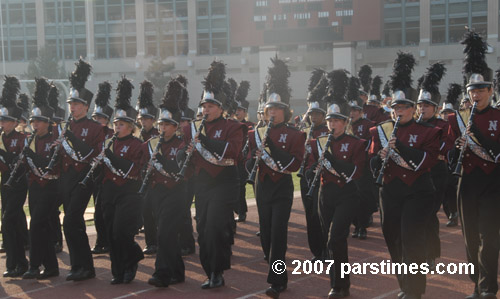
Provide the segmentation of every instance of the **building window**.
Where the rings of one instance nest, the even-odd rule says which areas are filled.
[[[463,37],[465,30],[465,25],[470,27],[483,36],[487,36],[487,0],[433,0],[431,3],[431,42],[436,44],[443,43],[458,43]]]
[[[416,0],[384,0],[384,36],[380,46],[396,47],[394,46],[409,46],[418,45],[420,38],[420,32],[419,28],[420,24],[420,1]],[[378,43],[370,43],[370,45],[374,45]]]
[[[197,33],[197,51],[198,55],[226,54],[230,51],[229,46],[229,27],[228,10],[229,0],[213,0],[209,1],[205,0],[197,0]],[[261,23],[265,23],[263,18],[257,14],[255,18],[257,24]],[[209,18],[206,16],[212,16]]]

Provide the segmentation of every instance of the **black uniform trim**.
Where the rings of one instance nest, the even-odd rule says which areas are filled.
[[[414,171],[418,170],[425,159],[426,155],[425,151],[409,147],[403,144],[398,140],[396,140],[396,149],[400,155],[408,164]]]
[[[65,136],[72,144],[74,150],[79,153],[81,157],[86,157],[91,153],[92,149],[90,146],[89,146],[84,142],[75,136],[72,132],[68,130],[68,131],[65,132]]]
[[[213,154],[217,157],[223,157],[223,153],[224,154],[227,147],[227,142],[224,141],[211,139],[202,134],[199,134],[199,138],[203,146]]]
[[[282,150],[275,145],[270,138],[267,138],[266,143],[270,150],[271,157],[275,160],[278,165],[282,170],[284,165],[286,166],[290,164],[294,158],[294,156],[287,152]]]

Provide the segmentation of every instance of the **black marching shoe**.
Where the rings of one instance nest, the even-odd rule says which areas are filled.
[[[122,284],[123,282],[123,277],[113,277],[110,282],[111,286],[112,285]]]
[[[421,299],[421,294],[405,293],[405,295],[401,298],[404,299]]]
[[[458,213],[456,212],[452,213],[451,214],[449,217],[449,220],[446,225],[448,227],[454,227],[458,225]]]
[[[185,248],[181,249],[181,255],[183,256],[187,256],[195,253],[195,248],[193,247],[191,248]]]
[[[123,277],[123,283],[127,284],[134,280],[137,272],[138,266],[138,264],[136,263],[130,268],[126,270],[125,271]]]
[[[74,269],[70,270],[70,271],[66,277],[66,281],[70,281],[75,280],[73,279],[77,276],[76,275],[79,271],[79,269]]]
[[[154,276],[153,276],[148,280],[148,284],[157,287],[161,288],[165,288],[169,286],[169,284],[165,282],[158,277]]]
[[[255,236],[260,236],[260,231],[259,231],[255,233],[257,235]]]
[[[236,222],[244,222],[246,221],[246,217],[247,217],[246,213],[240,213],[235,219]]]
[[[400,299],[404,297],[405,293],[402,291],[397,294],[397,298]]]
[[[175,285],[173,284],[183,283],[185,280],[185,278],[171,278],[169,282],[169,285]]]
[[[14,275],[16,272],[16,270],[14,269],[9,269],[3,273],[3,277],[15,277]]]
[[[329,293],[328,296],[329,299],[336,298],[344,298],[350,296],[350,293],[349,288],[332,288]]]
[[[61,253],[63,250],[63,246],[61,242],[56,242],[54,245],[55,254],[56,253]]]
[[[481,293],[479,298],[484,299],[495,299],[497,298],[495,294],[496,293],[488,292],[483,292]]]
[[[155,245],[148,245],[144,248],[143,253],[147,255],[152,255],[157,253],[157,246]]]
[[[55,277],[59,276],[59,269],[57,268],[53,269],[46,269],[42,270],[38,276],[37,277],[38,280],[43,280],[51,277]]]
[[[268,297],[275,298],[279,298],[281,292],[285,291],[287,287],[285,284],[285,286],[281,285],[276,285],[272,284],[265,292],[265,293]]]
[[[480,297],[479,293],[475,292],[473,293],[472,294],[465,297],[465,299],[479,299]]]
[[[356,227],[355,228],[351,235],[352,238],[358,238],[359,233],[359,229],[360,228]]]
[[[98,245],[94,246],[91,250],[92,254],[104,254],[109,252],[109,247],[105,246],[99,246]]]
[[[367,232],[366,228],[360,228],[358,234],[358,238],[361,240],[365,240],[367,237]]]
[[[224,277],[223,276],[223,272],[212,272],[211,275],[210,284],[210,288],[216,288],[221,287],[225,285]]]
[[[209,289],[210,287],[210,278],[207,278],[203,283],[201,286],[202,289]]]
[[[88,269],[80,268],[74,275],[72,280],[75,281],[82,281],[87,280],[93,278],[95,278],[95,270],[93,269]],[[68,276],[66,279],[68,280]]]
[[[39,269],[29,269],[29,270],[25,272],[22,276],[22,279],[36,279],[40,273]]]

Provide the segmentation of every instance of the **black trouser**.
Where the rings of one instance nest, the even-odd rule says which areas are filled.
[[[474,265],[474,274],[469,275],[470,279],[475,283],[475,289],[478,293],[485,292],[497,293],[498,289],[497,277],[498,273],[499,241],[500,217],[500,167],[497,166],[495,170],[490,174],[486,174],[478,167],[473,170],[470,174],[463,174],[460,185],[459,202],[460,215],[462,224],[462,230],[464,235],[468,262]]]
[[[432,178],[435,188],[433,209],[428,221],[426,231],[427,244],[426,255],[428,260],[437,258],[441,256],[441,250],[439,234],[439,220],[437,214],[439,212],[444,196],[447,179],[448,172],[446,163],[441,160],[431,169]]]
[[[117,186],[111,181],[104,182],[102,188],[102,205],[105,224],[108,239],[110,243],[110,251],[111,269],[113,277],[118,278],[123,278],[124,272],[133,267],[145,257],[139,245],[134,240],[135,234],[140,227],[141,221],[141,199],[137,192],[140,187],[140,182],[131,180],[121,186]]]
[[[304,207],[306,219],[307,234],[309,247],[312,253],[316,257],[322,257],[326,248],[326,242],[324,238],[321,230],[320,217],[318,207],[318,195],[319,185],[315,190],[312,198],[308,198],[306,195],[309,190],[309,185],[306,178],[303,176],[300,180],[300,184],[302,201]]]
[[[238,204],[235,209],[235,211],[238,215],[247,213],[248,209],[246,199],[246,181],[248,177],[248,173],[245,166],[245,161],[238,163],[238,171],[240,180],[239,195],[239,200]]]
[[[59,242],[62,245],[63,240],[60,219],[60,213],[59,208],[62,204],[63,203],[63,199],[61,194],[58,189],[54,199],[56,207],[58,208],[54,209],[53,214],[50,219],[51,231],[53,232],[52,236],[52,240],[54,244]],[[57,188],[61,185],[57,181],[56,185],[56,189]]]
[[[347,240],[351,223],[356,214],[356,211],[359,205],[359,194],[355,183],[352,182],[340,187],[334,183],[320,186],[319,205],[322,229],[324,236],[323,238],[327,240],[327,246],[329,253],[328,258],[335,261],[330,270],[330,282],[332,288],[350,288],[350,278],[348,274],[341,278],[341,263],[348,263],[348,244]]]
[[[96,247],[109,247],[109,242],[107,238],[105,224],[103,216],[102,205],[102,185],[100,182],[95,184],[93,194],[95,210],[94,211],[94,219],[97,236],[95,244]]]
[[[426,256],[425,252],[426,246],[425,230],[428,219],[433,209],[434,193],[434,188],[430,173],[424,173],[410,187],[397,178],[382,187],[381,196],[381,207],[382,229],[387,246],[393,263],[404,263],[408,266],[412,263],[420,264],[426,262]],[[397,275],[399,286],[404,293],[425,294],[426,278],[424,274],[411,274],[407,272],[408,274]]]
[[[443,201],[443,209],[448,219],[453,213],[457,213],[457,203],[458,199],[457,195],[458,179],[458,177],[453,175],[452,174],[448,169],[447,179],[444,193],[445,193]]]
[[[181,224],[179,232],[179,242],[182,249],[195,249],[195,241],[193,235],[193,227],[192,222],[191,207],[193,200],[195,190],[194,183],[194,179],[189,179],[184,186],[185,186],[184,197],[185,197],[184,206],[182,212]]]
[[[26,217],[23,208],[23,206],[26,200],[27,188],[27,181],[25,177],[22,177],[19,182],[14,182],[10,188],[5,186],[5,184],[10,176],[5,172],[1,177],[1,182],[2,186],[0,190],[2,209],[2,230],[4,247],[6,251],[6,270],[13,270],[17,267],[23,268],[27,266],[28,262],[25,255],[24,242],[26,227]]]
[[[49,181],[46,185],[42,186],[35,180],[29,187],[29,208],[31,217],[30,224],[30,269],[38,269],[42,264],[48,270],[58,269],[58,264],[53,241],[54,232],[51,223],[52,218],[55,213],[54,210],[58,209],[57,202],[57,181]]]
[[[378,193],[378,188],[375,184],[373,176],[371,171],[368,165],[364,170],[363,174],[359,181],[356,182],[359,191],[359,199],[360,199],[358,208],[357,208],[353,223],[358,228],[367,228],[369,224],[371,215],[377,211],[377,202],[378,198],[374,194]]]
[[[286,286],[288,281],[287,271],[286,270],[281,274],[276,274],[271,267],[275,261],[280,260],[285,262],[287,246],[287,241],[288,223],[291,211],[293,200],[293,192],[294,188],[291,175],[287,174],[282,176],[279,181],[273,182],[269,177],[265,177],[262,182],[258,176],[256,182],[256,198],[259,217],[261,245],[265,256],[268,258],[269,265],[267,282],[276,285]]]
[[[143,223],[144,227],[145,241],[147,246],[157,246],[157,224],[156,220],[154,216],[154,212],[151,197],[147,191],[143,198],[143,207],[142,211]]]
[[[231,234],[230,229],[231,221],[234,221],[233,214],[233,207],[237,199],[239,187],[237,168],[233,167],[225,167],[219,175],[214,178],[202,169],[196,177],[196,182],[195,186],[197,227],[200,260],[205,273],[209,276],[213,273],[217,273],[230,268],[231,244]]]
[[[87,174],[89,167],[86,167],[82,172],[78,173],[71,167],[67,172],[63,172],[60,178],[60,182],[63,198],[63,206],[65,215],[63,221],[64,232],[70,256],[71,270],[76,271],[82,268],[89,270],[93,270],[94,268],[92,255],[90,249],[84,218],[84,214],[88,204],[93,188],[93,183],[89,183],[87,188],[83,188],[79,183]]]
[[[157,232],[158,248],[155,265],[155,271],[153,275],[167,284],[173,278],[179,281],[183,281],[185,277],[185,268],[181,254],[181,248],[178,239],[180,224],[183,214],[182,212],[185,208],[185,187],[184,182],[170,189],[166,188],[164,185],[158,184],[148,191],[151,198],[153,208],[158,225]]]

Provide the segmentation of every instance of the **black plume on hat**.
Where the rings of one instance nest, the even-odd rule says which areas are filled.
[[[1,102],[0,104],[5,107],[11,107],[16,106],[16,101],[18,93],[19,95],[20,89],[20,83],[17,77],[13,76],[8,76],[6,75],[4,79],[3,89],[2,92]]]
[[[367,93],[371,92],[370,91],[371,84],[372,78],[371,79],[372,73],[372,69],[370,65],[362,65],[358,73],[358,76],[360,80],[361,86],[362,84],[363,90]]]
[[[464,45],[464,49],[463,52],[465,55],[463,66],[463,71],[465,78],[466,83],[469,78],[473,73],[477,73],[483,75],[485,81],[491,81],[491,71],[488,67],[485,56],[487,49],[487,44],[479,34],[472,30],[468,29],[464,35],[463,39],[460,43]]]
[[[71,86],[75,89],[79,91],[84,88],[89,76],[90,76],[92,68],[91,65],[80,58],[78,62],[74,64],[76,65],[76,70],[72,72],[69,79],[70,83]]]
[[[227,98],[224,92],[224,86],[226,73],[225,66],[223,62],[214,60],[211,64],[207,75],[202,83],[204,86],[204,90],[213,93],[216,101],[218,101],[223,107],[227,107]],[[204,94],[202,94],[203,99]]]
[[[383,83],[382,78],[382,77],[377,75],[373,78],[370,93],[372,95],[376,95],[377,98],[380,102],[381,96],[381,88]]]
[[[327,107],[326,106],[325,96],[327,95],[330,83],[328,78],[326,72],[324,74],[316,85],[309,93],[307,100],[308,103],[317,102],[322,109],[326,111]]]
[[[160,107],[162,109],[166,109],[174,115],[179,114],[179,104],[181,98],[182,100],[183,94],[187,91],[183,84],[179,81],[175,79],[171,79],[167,85],[167,89],[162,100]]]
[[[227,98],[225,107],[223,107],[230,115],[235,113],[236,110],[238,106],[238,104],[235,99],[236,93],[238,86],[237,82],[232,78],[228,78],[227,82],[225,82],[224,87],[224,93],[226,94],[226,98]]]
[[[452,83],[451,83],[448,88],[446,100],[446,103],[453,104],[451,105],[455,108],[453,109],[457,109],[459,104],[459,100],[462,94],[462,88],[460,84]]]
[[[153,101],[153,96],[154,92],[153,85],[150,81],[146,80],[144,80],[140,85],[140,92],[138,100],[138,104],[140,109],[147,108],[151,108],[149,107],[154,106]]]
[[[391,93],[391,91],[390,80],[387,80],[384,85],[382,92],[382,94],[386,96],[386,97],[390,97]]]
[[[184,85],[184,87],[187,87],[188,83],[188,79],[184,76],[180,74],[178,74],[175,79],[180,82],[180,83]]]
[[[27,110],[29,113],[30,108],[29,97],[27,94],[23,93],[21,93],[18,98],[17,105],[21,108],[26,112]]]
[[[96,95],[95,103],[97,106],[104,107],[108,106],[111,96],[111,92],[112,88],[111,84],[107,81],[98,84],[98,91]]]
[[[338,105],[340,109],[340,113],[345,116],[349,114],[350,107],[346,99],[346,94],[349,82],[348,73],[345,69],[338,69],[328,73],[328,78],[330,79],[330,83],[328,93],[325,99],[328,106],[334,104]]]
[[[281,102],[288,105],[290,100],[291,94],[291,90],[288,84],[288,80],[291,74],[288,67],[287,63],[283,60],[275,56],[275,58],[271,58],[272,66],[268,68],[268,74],[266,79],[267,89],[267,96],[272,95],[270,94],[275,93],[279,95],[281,99]]]
[[[242,108],[248,109],[249,106],[249,102],[245,99],[247,98],[250,87],[250,85],[249,81],[245,80],[241,81],[236,91],[235,99],[239,104]]]
[[[34,106],[38,107],[49,106],[48,104],[48,100],[47,100],[50,88],[50,84],[48,82],[46,78],[42,77],[38,78],[35,78],[35,89],[33,99]]]
[[[363,103],[363,102],[360,98],[360,90],[359,92],[360,86],[360,82],[359,78],[352,76],[349,79],[347,95],[347,100],[351,102],[355,102],[358,106],[362,107]]]
[[[497,93],[498,95],[500,92],[500,68],[495,71],[495,77],[494,82],[495,86],[495,90]]]
[[[50,88],[47,99],[48,101],[49,106],[54,109],[54,111],[58,110],[59,106],[59,91],[57,87],[52,82],[50,85]]]
[[[309,82],[308,89],[309,93],[310,92],[315,88],[320,81],[325,75],[327,73],[323,70],[318,68],[315,68],[312,72]]]
[[[400,90],[406,92],[410,88],[412,83],[411,74],[416,63],[414,56],[411,53],[399,51],[396,59],[394,62],[392,75],[390,76],[391,80],[391,86],[393,91]]]
[[[267,84],[265,83],[263,83],[263,86],[261,91],[259,95],[258,102],[258,112],[263,112],[263,109],[264,106],[267,100]],[[260,111],[261,109],[262,111]]]
[[[132,90],[134,87],[129,79],[128,79],[124,76],[121,77],[123,78],[119,81],[116,89],[117,93],[116,101],[115,106],[118,109],[125,110],[125,111],[130,108],[133,108],[130,103],[130,102],[132,95]]]
[[[425,75],[424,76],[421,86],[422,89],[431,93],[432,94],[439,94],[439,84],[442,78],[446,72],[446,68],[443,63],[437,62],[428,67]]]
[[[179,74],[175,79],[176,80],[180,83],[181,83],[184,88],[182,95],[182,97],[179,101],[179,109],[186,112],[187,109],[188,111],[189,96],[187,88],[188,81],[187,78]]]

